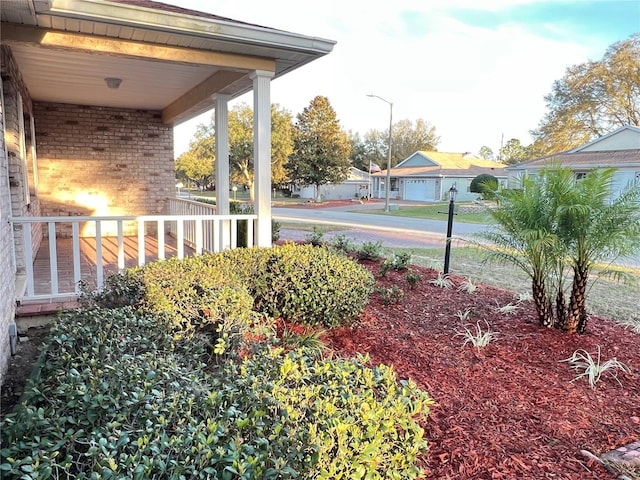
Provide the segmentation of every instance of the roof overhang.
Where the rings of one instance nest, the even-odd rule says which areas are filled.
[[[246,23],[146,0],[3,0],[1,38],[3,43],[10,47],[32,99],[39,101],[156,110],[161,111],[164,123],[177,124],[212,108],[218,95],[224,95],[234,98],[252,90],[251,74],[257,71],[273,72],[275,79],[331,52],[336,42]],[[105,78],[122,79],[119,88],[108,88]]]

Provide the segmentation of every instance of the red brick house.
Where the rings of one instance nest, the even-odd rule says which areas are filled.
[[[0,382],[10,353],[9,331],[19,302],[60,300],[76,293],[78,280],[86,276],[86,263],[95,285],[101,286],[110,255],[118,268],[170,254],[183,254],[185,241],[196,251],[235,247],[235,223],[247,221],[251,244],[271,246],[270,161],[270,81],[331,52],[335,42],[243,22],[147,0],[2,0],[0,33],[1,43],[0,123],[3,132],[0,149]],[[216,211],[196,211],[195,206],[175,199],[173,126],[215,108],[218,203]],[[229,216],[229,181],[227,104],[231,99],[253,90],[256,197],[254,216]],[[48,259],[43,271],[36,265],[44,249]],[[65,265],[60,254],[67,246],[71,254],[69,264]]]

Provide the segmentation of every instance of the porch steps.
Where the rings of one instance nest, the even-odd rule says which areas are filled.
[[[22,303],[17,306],[15,315],[17,319],[25,317],[46,316],[55,315],[62,311],[79,308],[79,303],[75,300],[69,299],[65,301],[57,301],[34,303]]]

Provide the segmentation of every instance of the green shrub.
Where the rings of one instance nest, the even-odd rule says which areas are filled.
[[[324,232],[317,228],[317,226],[313,226],[313,231],[305,236],[306,242],[314,246],[322,246],[324,243]]]
[[[66,314],[55,323],[39,364],[38,374],[29,382],[22,403],[0,423],[2,439],[0,470],[4,479],[88,478],[179,479],[235,478],[262,479],[289,478],[381,478],[416,479],[421,472],[414,462],[427,446],[417,419],[427,414],[432,401],[411,382],[398,382],[391,368],[382,366],[371,369],[366,367],[367,359],[341,360],[318,359],[304,350],[287,353],[266,345],[241,362],[226,362],[217,369],[205,368],[199,360],[206,354],[200,341],[176,341],[159,318],[124,308],[113,310],[95,309]]]
[[[266,248],[235,249],[216,254],[206,254],[180,260],[176,258],[151,263],[108,281],[103,291],[86,296],[85,305],[117,306],[131,303],[143,307],[146,311],[166,317],[177,336],[189,336],[196,332],[208,333],[219,348],[235,347],[249,327],[256,321],[257,314],[279,317],[311,326],[331,327],[349,323],[363,310],[373,289],[374,281],[370,273],[354,261],[332,250],[290,243],[280,247]]]
[[[123,272],[108,276],[105,281],[102,289],[98,290],[91,290],[86,282],[81,280],[79,285],[80,289],[79,302],[85,308],[92,307],[113,308],[117,308],[125,306],[136,305],[142,300],[144,294],[142,283],[136,270],[126,270]]]
[[[237,266],[238,274],[243,276],[243,281],[254,298],[256,311],[275,317],[279,317],[313,327],[317,326],[332,327],[348,323],[362,311],[368,300],[374,285],[373,277],[364,267],[328,248],[288,243],[283,246],[270,248],[236,249],[219,254],[230,263]]]
[[[380,268],[380,275],[383,276],[390,270],[394,270],[398,271],[407,270],[410,264],[411,258],[411,254],[407,252],[400,252],[398,253],[394,252],[390,258],[385,259]]]
[[[480,193],[483,199],[488,200],[495,198],[494,192],[498,190],[498,181],[496,177],[492,175],[488,174],[481,174],[472,179],[470,183],[470,192],[476,193]]]
[[[421,277],[419,273],[415,271],[410,269],[411,270],[408,270],[405,276],[405,279],[409,285],[411,289],[415,288],[421,279]]]
[[[343,234],[339,234],[333,238],[331,243],[332,247],[341,252],[348,254],[355,250],[355,246],[352,240]]]
[[[253,308],[254,301],[246,287],[235,273],[236,267],[226,262],[223,257],[216,255],[205,255],[198,257],[190,257],[179,260],[175,257],[168,260],[150,263],[141,269],[139,275],[144,287],[144,296],[142,304],[146,311],[168,318],[177,337],[190,336],[197,332],[203,332],[212,337],[216,347],[215,353],[220,354],[237,350],[242,342],[242,338],[257,318]]]
[[[388,305],[400,303],[400,302],[405,296],[404,292],[401,288],[394,284],[391,288],[381,287],[375,291],[380,294],[383,304]]]
[[[382,257],[382,241],[372,242],[367,242],[362,243],[355,251],[356,257],[362,260],[374,260],[378,259]]]
[[[334,478],[411,479],[418,478],[422,472],[415,464],[417,456],[427,450],[423,430],[414,419],[427,414],[432,400],[411,381],[398,383],[393,370],[383,365],[371,369],[364,367],[368,361],[367,357],[345,360],[313,360],[303,349],[285,354],[278,350],[270,350],[242,364],[242,382],[261,384],[262,394],[273,398],[283,409],[279,421],[274,425],[276,433],[281,424],[280,435],[285,434],[293,442],[292,449],[303,465],[310,465],[309,471],[303,473],[302,478]],[[302,453],[296,446],[306,444],[310,446]]]

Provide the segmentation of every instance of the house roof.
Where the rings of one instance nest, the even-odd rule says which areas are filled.
[[[506,177],[507,176],[503,166],[486,167],[474,165],[469,165],[465,167],[444,168],[439,166],[421,167],[391,168],[391,175],[397,177],[407,177],[411,176],[418,177],[425,177],[444,176],[449,177],[453,176],[466,177],[474,177],[481,174],[486,173],[490,174],[496,177]],[[383,176],[387,173],[382,172],[374,174],[376,176]]]
[[[36,101],[160,110],[165,123],[177,124],[212,108],[218,95],[224,95],[234,98],[251,90],[253,86],[252,74],[257,71],[271,72],[277,78],[331,52],[335,41],[280,30],[148,0],[2,0],[0,33],[2,44],[10,47],[31,96]],[[110,77],[119,78],[123,81],[118,89],[108,89],[104,80]]]
[[[456,153],[429,151],[417,151],[401,162],[395,167],[391,169],[391,175],[397,177],[432,177],[437,176],[441,177],[445,176],[474,177],[483,173],[488,173],[497,177],[502,176],[506,177],[504,170],[505,165],[494,161],[478,158],[467,153]],[[386,169],[373,175],[377,176],[386,176]]]
[[[559,163],[566,166],[587,168],[608,167],[636,167],[640,168],[640,149],[632,149],[630,150],[594,151],[582,152],[575,152],[571,151],[550,155],[529,161],[507,167],[508,170],[525,170],[529,168],[539,168],[551,166],[555,163]]]
[[[492,168],[499,167],[504,165],[497,162],[476,157],[467,153],[455,153],[431,151],[419,151],[418,153],[436,163],[443,168],[454,169],[465,169],[471,166],[476,166]],[[400,166],[404,161],[397,165]]]

